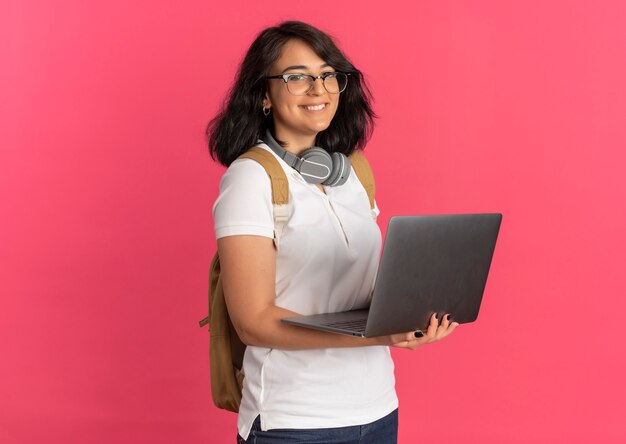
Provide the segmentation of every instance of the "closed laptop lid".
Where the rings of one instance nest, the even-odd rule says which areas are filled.
[[[484,214],[423,215],[419,216],[395,216],[390,219],[376,280],[365,333],[366,337],[377,336],[402,331],[425,330],[434,311],[440,314],[450,313],[454,321],[463,323],[475,321],[478,315],[494,251],[502,217],[499,213]]]

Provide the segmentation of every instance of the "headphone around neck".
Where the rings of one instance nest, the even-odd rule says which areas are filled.
[[[312,147],[305,150],[298,156],[285,150],[273,137],[270,130],[267,129],[265,135],[264,142],[281,158],[290,166],[300,173],[300,174],[307,183],[316,184],[320,183],[327,186],[338,186],[344,184],[347,180],[351,171],[351,165],[349,160],[344,154],[336,152],[330,154],[322,148],[318,147]]]

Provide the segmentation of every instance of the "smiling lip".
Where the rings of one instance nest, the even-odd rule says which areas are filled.
[[[299,105],[299,107],[300,107],[306,111],[312,113],[317,113],[325,111],[328,106],[328,103],[316,103],[318,104]],[[318,110],[316,110],[308,109],[307,106],[318,106],[320,105],[324,105],[324,107]]]

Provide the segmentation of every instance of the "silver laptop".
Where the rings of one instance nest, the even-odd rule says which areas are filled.
[[[478,315],[502,218],[502,213],[487,214],[426,215],[422,216],[395,216],[390,219],[375,283],[370,308],[351,311],[285,318],[280,321],[290,324],[342,334],[364,337],[371,337],[417,330],[426,330],[432,314],[436,312],[440,321],[442,316],[449,312],[453,322],[466,323],[475,321]]]

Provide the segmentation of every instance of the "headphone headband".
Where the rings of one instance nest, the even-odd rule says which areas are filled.
[[[268,128],[266,131],[264,141],[272,150],[291,167],[300,173],[304,180],[309,183],[316,184],[321,183],[328,186],[336,186],[341,185],[346,182],[350,174],[351,167],[345,155],[338,153],[329,154],[327,151],[319,147],[312,147],[305,150],[298,156],[284,149],[275,139]]]

